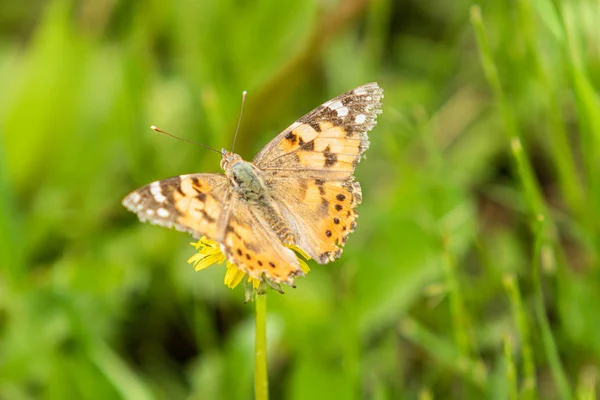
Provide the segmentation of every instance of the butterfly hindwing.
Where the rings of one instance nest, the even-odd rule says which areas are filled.
[[[355,209],[362,202],[362,195],[360,184],[351,179],[341,180],[316,178],[306,173],[299,173],[295,176],[279,177],[271,181],[272,186],[279,195],[276,200],[286,211],[284,215],[291,226],[295,227],[296,237],[295,245],[304,250],[311,258],[322,264],[335,260],[340,256],[349,234],[355,230],[358,214]]]
[[[292,285],[295,277],[303,274],[295,253],[284,245],[270,225],[256,208],[250,206],[242,200],[232,194],[230,205],[232,212],[229,213],[225,222],[225,232],[221,244],[221,248],[226,257],[240,269],[255,279],[261,279],[263,275],[275,282],[284,282]]]
[[[205,236],[212,240],[217,240],[220,236],[220,221],[228,195],[227,178],[221,174],[193,174],[189,175],[183,175],[151,183],[131,193],[123,199],[123,205],[131,211],[137,214],[140,220],[167,227],[174,227],[178,230],[191,233],[195,238]]]

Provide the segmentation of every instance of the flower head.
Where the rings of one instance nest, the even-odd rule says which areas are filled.
[[[222,252],[218,243],[203,236],[196,242],[190,243],[198,252],[188,259],[188,263],[193,265],[194,269],[198,271],[202,270],[214,264],[221,264],[226,260],[226,271],[224,279],[224,284],[231,288],[236,287],[245,277],[246,273],[230,262]],[[254,291],[260,291],[262,280],[248,276],[247,283],[247,290]],[[306,274],[311,270],[304,260],[297,255],[297,258],[301,269]],[[307,260],[311,259],[306,253],[296,246],[290,245],[288,247],[298,253]],[[283,293],[278,284],[263,277],[266,283],[273,288]]]

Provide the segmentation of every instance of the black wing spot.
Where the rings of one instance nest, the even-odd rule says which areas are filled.
[[[330,146],[327,146],[327,147],[324,152],[325,161],[324,166],[326,167],[330,167],[336,164],[338,160],[338,159],[337,155],[331,152]]]
[[[202,184],[200,180],[196,177],[194,177],[192,178],[193,186],[196,186],[198,188],[202,188]],[[198,191],[198,189],[194,188],[194,189]]]
[[[333,220],[334,224],[339,224],[340,222],[339,218],[335,217]]]
[[[336,204],[335,207],[335,208],[337,211],[341,211],[343,208],[340,204]]]
[[[315,179],[315,184],[318,186],[321,197],[325,195],[325,190],[323,187],[325,181],[320,179]]]
[[[242,253],[241,249],[238,248],[237,250],[237,254],[240,256],[242,256],[243,252]]]
[[[258,259],[258,264],[259,266],[263,266],[263,262],[259,260]]]
[[[346,197],[346,196],[342,194],[338,194],[337,196],[336,194],[336,199],[339,201],[344,201]]]
[[[314,149],[314,141],[311,141],[303,145],[302,149],[308,151],[313,151]]]
[[[332,236],[332,232],[329,230],[328,229],[325,233],[327,237],[331,237]]]
[[[208,223],[215,223],[216,221],[216,219],[211,216],[203,209],[201,209],[195,208],[195,210],[201,214],[206,219]]]
[[[239,240],[243,240],[242,239],[241,235],[237,232],[235,230],[232,226],[231,224],[230,224],[226,226],[226,233],[233,233]],[[213,220],[214,222],[214,217]],[[202,211],[204,211],[203,209]]]
[[[321,128],[320,125],[317,121],[313,120],[309,122],[308,121],[308,125],[312,127],[315,131],[319,133],[321,132]]]
[[[270,260],[269,264],[272,268],[276,268],[276,265],[272,262]]]
[[[292,132],[290,132],[285,136],[285,140],[286,139],[294,145],[298,138],[297,135]]]

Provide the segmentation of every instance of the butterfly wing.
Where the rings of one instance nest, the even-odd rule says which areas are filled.
[[[326,263],[339,257],[348,236],[355,228],[358,214],[355,209],[362,199],[360,184],[354,181],[354,169],[369,145],[367,133],[375,126],[377,116],[381,111],[382,89],[375,83],[370,83],[345,93],[327,102],[301,118],[285,130],[254,157],[254,164],[264,171],[267,184],[272,190],[274,199],[285,209],[288,221],[298,232],[296,245],[304,250],[319,263]]]
[[[197,238],[204,236],[219,243],[223,254],[240,269],[255,278],[261,279],[263,275],[275,282],[293,284],[294,278],[303,274],[294,252],[283,245],[272,229],[267,229],[268,224],[258,212],[230,192],[227,178],[220,174],[195,174],[175,177],[149,184],[131,193],[124,198],[123,205],[131,211],[137,214],[140,220],[190,233]]]
[[[229,207],[233,211],[228,213],[225,223],[225,231],[223,240],[221,244],[221,249],[230,262],[234,263],[237,267],[252,277],[260,280],[263,275],[274,282],[292,285],[296,276],[303,275],[295,253],[284,245],[261,213],[246,202],[240,199],[234,194],[231,198]]]
[[[357,205],[361,203],[362,197],[360,185],[351,179],[321,179],[301,173],[294,176],[279,177],[273,179],[272,188],[277,195],[273,199],[285,210],[283,214],[294,231],[297,232],[295,245],[301,248],[312,258],[322,264],[335,260],[340,256],[349,234],[355,230],[358,214],[356,210]]]
[[[318,107],[295,122],[276,137],[255,156],[253,163],[262,170],[290,171],[307,170],[315,171],[328,176],[350,176],[364,151],[369,147],[367,132],[375,126],[377,116],[381,111],[382,89],[375,83],[369,83],[340,95]]]
[[[203,235],[212,240],[219,240],[221,235],[219,228],[225,205],[229,196],[227,178],[221,174],[212,174],[201,174],[183,175],[152,183],[132,192],[123,199],[122,204],[131,211],[137,214],[142,222],[148,221],[153,224],[159,225],[191,233],[196,239]]]

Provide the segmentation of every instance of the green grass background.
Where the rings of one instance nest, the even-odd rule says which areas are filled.
[[[364,83],[376,81],[384,88],[383,113],[371,135],[371,148],[355,174],[364,188],[358,229],[350,238],[342,258],[329,266],[317,266],[284,295],[268,293],[270,397],[290,399],[549,399],[596,399],[600,357],[600,219],[600,110],[596,88],[600,83],[600,6],[593,0],[533,0],[495,1],[444,0],[248,1],[0,0],[0,399],[249,399],[253,393],[253,304],[243,304],[243,288],[229,289],[223,285],[223,266],[197,273],[185,262],[194,252],[185,234],[141,223],[119,203],[126,193],[153,180],[191,172],[219,172],[217,155],[149,131],[152,123],[180,136],[219,148],[230,148],[242,90],[249,92],[237,150],[248,159],[292,121],[331,97]]]

